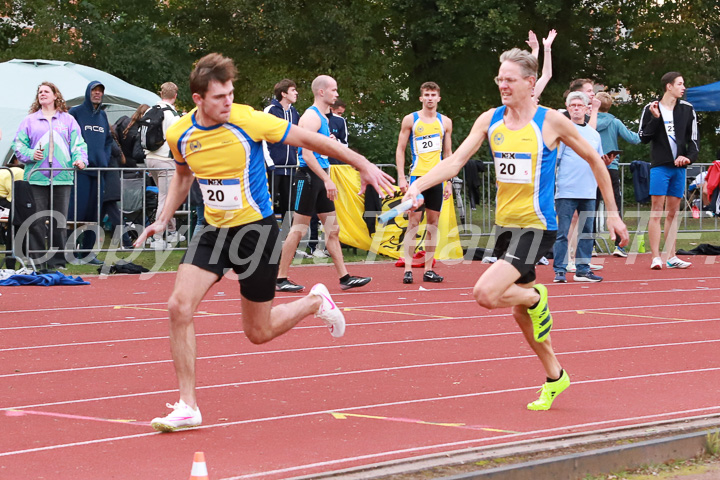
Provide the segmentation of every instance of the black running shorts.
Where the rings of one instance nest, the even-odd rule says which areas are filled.
[[[421,192],[424,198],[423,206],[417,210],[421,211],[425,208],[435,211],[440,212],[441,210],[444,199],[444,183],[440,183]],[[411,178],[411,184],[417,179],[422,178],[413,176]]]
[[[307,216],[312,216],[315,214],[329,213],[335,211],[334,202],[328,198],[326,189],[323,180],[318,176],[308,167],[301,167],[298,171],[294,184],[296,188],[296,194],[294,206],[295,211],[299,214]]]
[[[515,283],[520,284],[532,283],[536,278],[535,265],[544,255],[552,249],[556,238],[556,230],[543,230],[531,228],[512,228],[496,226],[494,256],[510,263],[517,269],[521,276]]]
[[[218,274],[218,282],[227,271],[232,269],[239,276],[240,292],[243,297],[254,302],[266,302],[274,299],[278,269],[279,247],[279,228],[273,215],[249,224],[234,227],[221,228],[205,225],[200,233],[192,237],[188,249],[181,262],[194,265],[204,270]],[[272,257],[277,245],[278,253]]]

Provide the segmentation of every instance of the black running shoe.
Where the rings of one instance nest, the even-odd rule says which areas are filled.
[[[443,281],[444,279],[445,278],[437,274],[434,271],[430,270],[424,273],[423,277],[423,281],[426,282],[439,283]]]
[[[276,291],[281,292],[295,292],[302,291],[305,287],[301,285],[297,285],[288,279],[284,279],[286,280],[276,282]]]
[[[347,290],[353,288],[361,287],[369,283],[373,279],[370,277],[359,277],[351,276],[346,280],[340,282],[340,286],[342,290]]]
[[[413,273],[410,271],[408,271],[404,273],[403,282],[405,284],[412,284],[413,282]]]

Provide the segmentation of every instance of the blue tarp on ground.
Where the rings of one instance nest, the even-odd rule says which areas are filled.
[[[686,91],[687,100],[692,104],[696,111],[720,111],[720,82],[716,82],[711,84],[689,88]]]
[[[3,280],[0,280],[0,286],[27,286],[31,285],[40,286],[52,286],[61,285],[65,286],[84,285],[89,285],[90,283],[79,277],[66,276],[60,272],[54,272],[56,273],[43,274],[13,275]]]

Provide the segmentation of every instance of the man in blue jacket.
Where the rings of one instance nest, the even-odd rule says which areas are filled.
[[[109,122],[106,114],[102,108],[102,104],[105,88],[100,81],[91,81],[87,87],[83,104],[70,108],[69,113],[77,120],[88,149],[88,168],[76,173],[77,192],[73,189],[71,196],[69,212],[69,219],[74,219],[79,221],[94,222],[99,225],[99,213],[102,203],[100,197],[102,190],[101,181],[95,168],[107,167],[110,158],[113,139],[111,135]],[[96,238],[95,232],[91,227],[82,236],[82,249],[91,250],[94,246]],[[96,265],[103,264],[92,253],[83,259],[85,263]]]
[[[274,194],[275,213],[284,216],[288,210],[295,211],[290,203],[292,183],[296,173],[297,159],[297,147],[280,143],[270,143],[263,141],[263,149],[267,166],[272,172],[272,186]],[[269,113],[285,120],[294,125],[298,125],[300,115],[293,105],[298,100],[298,91],[294,81],[287,79],[283,79],[274,86],[274,97],[270,104],[264,109],[264,113]]]

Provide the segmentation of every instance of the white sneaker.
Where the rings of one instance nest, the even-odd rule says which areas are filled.
[[[149,247],[152,249],[157,250],[163,250],[167,249],[171,247],[171,245],[163,240],[152,240],[150,243]]]
[[[295,258],[306,259],[310,259],[314,257],[303,250],[297,249],[296,251]]]
[[[691,262],[687,262],[682,260],[675,256],[667,260],[667,267],[670,268],[677,268],[684,269],[689,267],[693,264]]]
[[[161,417],[155,418],[151,421],[151,425],[155,430],[163,432],[172,432],[181,429],[196,427],[202,424],[202,416],[198,407],[193,409],[180,400],[173,405],[168,403],[167,407],[173,409],[171,413],[165,417]]]
[[[650,268],[654,270],[658,270],[662,269],[662,265],[663,263],[660,257],[654,257],[652,261],[651,266]]]
[[[595,264],[589,263],[589,267],[591,271],[596,271],[601,270],[605,267],[602,265]],[[566,268],[566,271],[572,273],[576,272],[576,267],[575,263],[569,263]]]
[[[166,237],[166,241],[169,243],[178,243],[186,240],[185,236],[176,231],[172,232],[168,232],[168,233]]]
[[[315,316],[323,320],[330,330],[331,335],[336,338],[344,336],[346,326],[344,316],[331,297],[326,287],[322,284],[317,284],[310,290],[309,295],[314,295],[319,296],[322,300],[321,305],[316,312]]]
[[[326,251],[319,249],[315,249],[312,254],[313,257],[322,259],[326,258],[330,258],[330,256]]]

